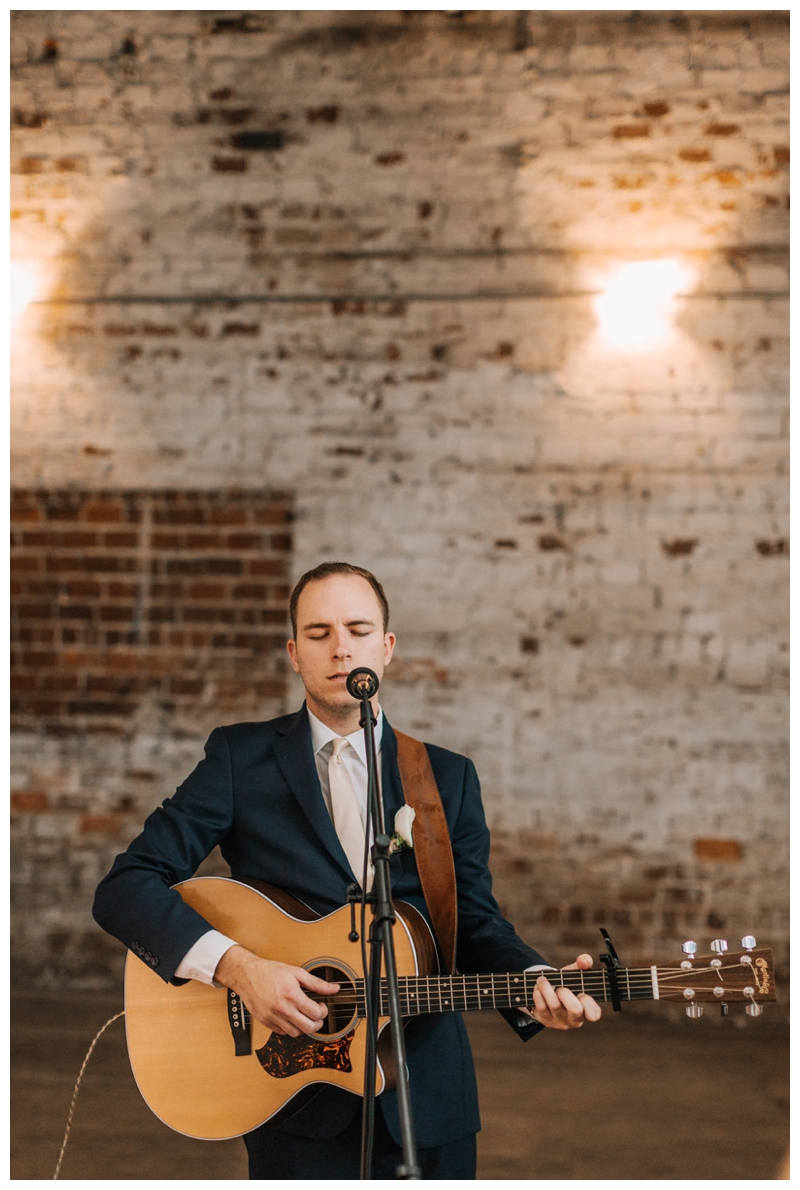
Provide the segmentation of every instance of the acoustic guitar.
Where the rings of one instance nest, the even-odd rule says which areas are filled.
[[[358,1095],[363,1088],[366,1029],[361,941],[351,941],[351,909],[346,906],[322,918],[284,892],[255,880],[249,885],[228,878],[194,878],[175,886],[181,897],[218,930],[260,956],[307,969],[323,979],[341,984],[339,993],[323,998],[329,1013],[320,1032],[295,1038],[274,1033],[253,1018],[235,992],[193,981],[180,986],[168,984],[130,951],[125,969],[125,1021],[130,1062],[139,1090],[152,1111],[173,1130],[198,1139],[227,1139],[253,1130],[280,1112],[290,1112],[309,1095],[313,1084],[330,1083]],[[697,1016],[703,1003],[748,1002],[748,1010],[757,1015],[762,1001],[776,999],[771,950],[754,948],[740,952],[680,960],[652,967],[547,972],[552,984],[591,994],[598,1002],[652,1000],[684,1003]],[[422,1014],[531,1006],[534,987],[541,972],[438,975],[435,943],[425,919],[412,906],[396,901],[395,945],[401,1008],[405,1019]],[[376,1086],[379,1093],[391,1084],[391,1046],[380,1043]],[[387,998],[383,987],[379,1021],[382,1043],[389,1038]]]

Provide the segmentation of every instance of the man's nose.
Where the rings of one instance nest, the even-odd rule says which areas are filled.
[[[334,656],[338,658],[347,658],[351,656],[351,645],[346,633],[336,634],[334,642]]]

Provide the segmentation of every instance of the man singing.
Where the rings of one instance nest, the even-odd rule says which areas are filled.
[[[363,665],[382,677],[395,649],[384,588],[368,570],[332,561],[307,572],[298,582],[289,601],[293,635],[287,645],[292,666],[303,682],[307,699],[298,712],[269,721],[216,728],[206,742],[205,757],[171,798],[149,816],[140,835],[120,857],[97,889],[93,915],[101,926],[143,957],[165,981],[200,980],[234,989],[257,1019],[274,1032],[294,1037],[319,1030],[328,1009],[306,993],[331,994],[338,989],[300,968],[261,958],[214,930],[171,886],[188,878],[218,843],[234,879],[259,878],[292,894],[321,915],[346,905],[348,886],[362,876],[367,793],[366,754],[358,704],[346,689],[347,675]],[[470,759],[430,744],[426,747],[450,833],[457,885],[458,926],[456,964],[461,973],[521,970],[547,966],[544,958],[519,938],[492,896],[488,865],[489,843],[476,771]],[[412,1108],[422,1179],[475,1179],[475,1138],[480,1126],[474,1068],[466,1031],[460,1013],[415,1016],[405,1030]],[[359,1177],[361,1098],[337,1087],[319,1084],[275,1118],[245,1136],[251,1178],[342,1179]],[[530,1011],[500,1010],[524,1042],[544,1028],[569,1029],[599,1019],[601,1010],[592,997],[553,987],[543,975],[537,980]],[[375,698],[373,704],[380,785],[388,825],[403,804],[396,738]],[[376,1112],[374,1178],[393,1178],[402,1158],[396,1092],[387,1090],[379,1098]],[[393,893],[429,918],[413,849],[404,849],[391,858]],[[592,957],[581,954],[572,967],[590,968]]]

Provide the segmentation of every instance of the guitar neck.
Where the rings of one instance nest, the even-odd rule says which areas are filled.
[[[578,994],[585,992],[599,1002],[610,1002],[613,998],[609,975],[604,970],[574,971],[552,970],[543,972],[475,974],[444,976],[401,977],[398,981],[400,1006],[403,1016],[454,1011],[461,1012],[500,1008],[520,1008],[533,1004],[533,992],[537,979],[544,973],[556,989],[563,986]],[[650,1000],[659,998],[656,968],[621,968],[615,971],[620,1001]],[[364,980],[356,982],[357,1015],[364,1016]],[[385,980],[382,980],[380,1016],[389,1014]],[[339,993],[333,1000],[352,998],[352,990]]]
[[[752,1016],[761,1014],[757,1001],[776,999],[772,954],[768,948],[752,949],[725,955],[705,956],[645,967],[588,970],[564,969],[509,973],[457,974],[450,976],[402,976],[398,981],[401,1014],[405,1017],[423,1014],[531,1007],[536,981],[544,974],[554,988],[566,987],[576,994],[587,993],[599,1002],[662,1000],[689,1004],[745,1002]],[[340,979],[341,991],[325,999],[329,1005],[358,1017],[365,1016],[364,979],[349,983]],[[386,981],[381,980],[379,1017],[389,1015]],[[337,980],[335,969],[330,968],[324,978]]]

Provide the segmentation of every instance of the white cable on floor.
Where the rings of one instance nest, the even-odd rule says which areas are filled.
[[[67,1145],[77,1097],[82,1079],[87,1065],[93,1051],[99,1039],[111,1023],[125,1015],[123,1010],[108,1020],[96,1034],[87,1052],[80,1070],[74,1089],[64,1137],[57,1165],[52,1180],[58,1180],[60,1170]]]

